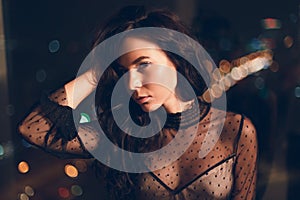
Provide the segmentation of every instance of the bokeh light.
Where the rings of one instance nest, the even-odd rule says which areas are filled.
[[[247,57],[245,55],[243,58],[242,56],[239,60],[239,65],[243,65],[247,63],[247,62],[251,60]]]
[[[265,82],[263,78],[261,77],[257,77],[255,80],[255,85],[257,89],[263,89],[265,86]]]
[[[58,51],[60,47],[60,42],[57,40],[53,40],[49,43],[48,48],[50,53],[54,53]]]
[[[81,160],[77,160],[75,163],[75,165],[78,170],[78,171],[82,173],[87,171],[87,165],[85,161]]]
[[[275,61],[273,61],[271,66],[269,66],[269,69],[273,72],[277,72],[279,69],[279,64]]]
[[[248,71],[248,66],[247,65],[243,65],[239,67],[239,71],[242,78],[246,77],[247,76],[249,72]]]
[[[78,171],[76,167],[70,164],[66,164],[68,165],[65,165],[64,170],[66,174],[66,175],[72,178],[76,178],[78,175]]]
[[[27,195],[30,196],[34,196],[34,192],[35,193],[32,187],[28,186],[25,186],[24,190]]]
[[[213,77],[214,81],[219,81],[221,78],[221,74],[219,69],[217,68],[213,71],[212,75],[212,79]]]
[[[63,187],[59,187],[58,189],[58,193],[60,197],[65,198],[69,198],[70,194],[69,190],[67,188]]]
[[[231,77],[229,73],[228,75],[225,76],[223,80],[223,83],[225,87],[225,90],[229,89],[235,82]]]
[[[22,193],[19,195],[19,199],[22,200],[29,200],[29,198],[25,193]]]
[[[38,82],[42,82],[46,80],[47,76],[47,74],[45,70],[43,69],[41,69],[37,71],[36,74],[36,79]]]
[[[262,43],[259,39],[255,38],[253,38],[250,42],[250,50],[252,51],[261,50],[263,48],[263,44]]]
[[[290,36],[286,36],[284,39],[284,44],[286,48],[288,48],[292,47],[292,46],[294,42],[293,38]]]
[[[2,157],[0,157],[1,159],[11,157],[9,156],[13,156],[14,152],[14,143],[13,145],[12,141],[7,141],[7,142],[2,144],[1,147],[0,152],[2,148],[2,155],[0,155]]]
[[[4,154],[4,148],[1,144],[0,146],[0,156],[3,156]]]
[[[71,188],[71,193],[75,196],[80,196],[84,193],[83,192],[82,188],[78,185],[73,185]]]
[[[209,60],[205,60],[203,61],[205,66],[208,73],[211,73],[213,69],[213,63]]]
[[[210,92],[210,89],[209,89],[205,91],[202,96],[204,101],[208,103],[212,102],[214,99]]]
[[[219,64],[219,68],[222,73],[229,73],[231,68],[231,65],[229,61],[222,59],[224,60],[221,60]]]
[[[29,170],[29,164],[25,161],[21,161],[18,165],[18,169],[20,173],[27,173]]]
[[[296,97],[299,98],[300,98],[300,86],[298,86],[295,88],[295,92],[294,92]]]
[[[82,113],[80,114],[81,116],[79,124],[80,123],[86,123],[91,121],[90,116],[86,113]]]
[[[241,79],[242,77],[240,71],[238,67],[234,67],[231,71],[231,74],[230,72],[232,79],[236,81]]]
[[[269,63],[262,59],[257,58],[251,61],[251,65],[249,65],[248,70],[249,72],[247,73],[253,73],[257,72],[262,69],[265,68],[267,68],[269,64]]]
[[[267,18],[262,20],[261,21],[262,25],[264,29],[280,29],[281,27],[281,21],[277,19],[271,18]]]
[[[221,97],[224,91],[224,88],[223,90],[222,85],[218,84],[213,84],[211,88],[211,95],[215,98],[217,98]]]

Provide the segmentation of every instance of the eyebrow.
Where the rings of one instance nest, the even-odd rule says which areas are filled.
[[[147,56],[141,56],[139,57],[132,62],[131,64],[135,65],[136,64],[140,62],[141,60],[151,58]]]

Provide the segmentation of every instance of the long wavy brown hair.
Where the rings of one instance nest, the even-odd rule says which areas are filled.
[[[115,60],[103,73],[97,85],[96,98],[96,105],[99,122],[107,136],[113,143],[124,149],[134,152],[148,152],[161,147],[160,141],[163,136],[163,124],[160,124],[159,118],[150,119],[156,121],[157,125],[161,131],[151,138],[143,139],[136,138],[129,135],[119,128],[114,120],[112,113],[113,106],[111,104],[111,100],[113,89],[120,78],[123,72],[119,70],[118,60]],[[127,6],[110,18],[106,24],[98,32],[94,42],[94,47],[110,37],[122,32],[133,29],[145,27],[157,27],[171,29],[187,35],[196,40],[190,33],[189,29],[180,21],[178,17],[171,12],[166,10],[151,10],[147,11],[144,6]],[[97,162],[95,166],[101,165],[101,169],[105,170],[104,174],[107,186],[112,199],[134,199],[134,189],[133,185],[135,180],[136,174],[122,172],[106,167]],[[178,55],[164,50],[167,57],[172,61],[178,72],[182,74],[188,81],[196,95],[200,96],[207,88],[202,77],[199,73],[189,62]],[[127,118],[131,117],[134,122],[141,126],[146,125],[150,123],[149,113],[144,112],[139,105],[132,100],[129,101],[130,116],[123,116],[126,123]],[[160,41],[167,44],[174,44],[175,49],[187,56],[193,57],[197,57],[194,51],[194,47],[190,44],[182,43],[178,44],[178,42],[171,34],[166,37],[159,38]],[[185,88],[181,88],[180,80],[178,80],[176,91],[182,100],[191,100],[193,96],[190,91]],[[95,76],[99,76],[100,73],[96,65],[95,70]],[[120,109],[124,106],[129,105],[115,105]],[[117,51],[112,46],[109,51]],[[161,108],[153,112],[160,112]],[[126,131],[131,131],[130,126]],[[126,87],[124,83],[124,88]]]

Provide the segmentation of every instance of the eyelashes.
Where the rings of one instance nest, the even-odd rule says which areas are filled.
[[[116,64],[113,68],[115,72],[116,72],[119,77],[120,77],[125,74],[125,73],[129,71],[126,67],[122,66],[119,63],[117,66]],[[139,63],[136,65],[137,72],[138,71],[142,72],[144,70],[148,67],[152,65],[152,62],[148,61],[144,61]]]
[[[138,64],[138,69],[139,71],[144,69],[150,66],[151,66],[152,63],[149,61],[145,61]]]

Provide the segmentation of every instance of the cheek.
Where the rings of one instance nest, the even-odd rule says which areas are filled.
[[[152,93],[157,101],[164,101],[171,96],[170,95],[170,94],[174,94],[174,91],[176,90],[170,90],[170,89],[160,85],[154,84],[150,84],[148,89],[151,90]]]
[[[177,72],[176,70],[169,67],[160,67],[155,69],[155,67],[151,67],[151,72],[150,70],[146,73],[145,74],[143,80],[143,84],[155,84],[160,86],[162,88],[159,90],[164,90],[164,91],[168,90],[172,92],[174,92],[177,84]]]

